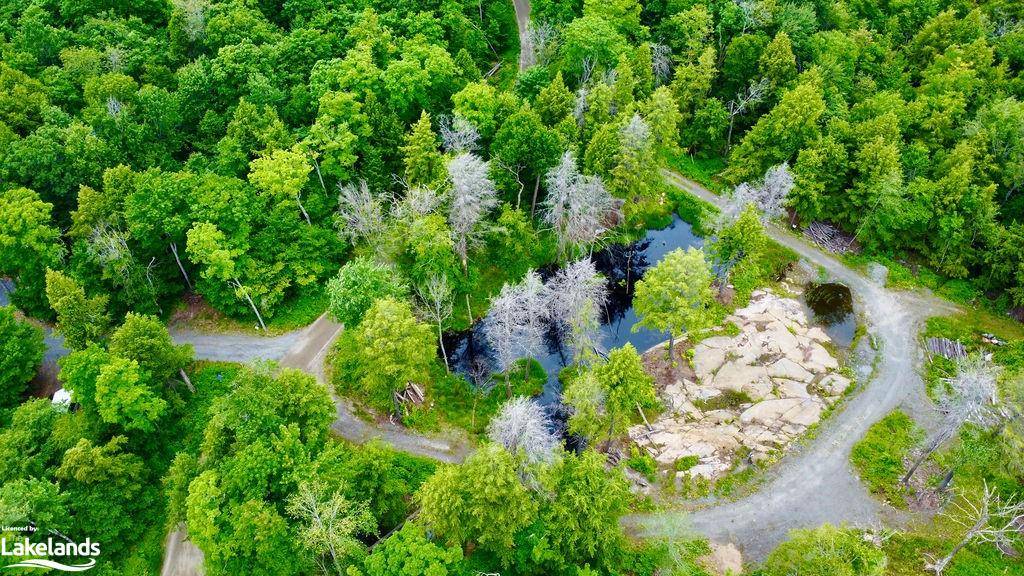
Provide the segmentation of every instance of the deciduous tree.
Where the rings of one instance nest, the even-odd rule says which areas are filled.
[[[61,272],[52,270],[46,270],[46,295],[52,309],[56,312],[57,318],[56,330],[64,337],[66,346],[73,350],[82,350],[91,343],[97,342],[107,333],[110,323],[110,317],[106,310],[107,299],[106,295],[86,296],[85,291],[77,281]]]
[[[691,247],[685,252],[680,249],[671,251],[655,266],[647,271],[642,279],[636,283],[634,305],[639,321],[632,329],[637,330],[642,327],[669,332],[668,355],[672,358],[674,339],[686,333],[695,333],[707,327],[712,319],[711,307],[713,300],[711,286],[713,275],[702,251]]]
[[[0,407],[6,408],[17,404],[28,383],[34,376],[38,367],[42,361],[45,348],[42,330],[16,317],[14,308],[10,306],[0,306]]]

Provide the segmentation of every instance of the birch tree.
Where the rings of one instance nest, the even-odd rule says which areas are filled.
[[[366,548],[358,537],[377,533],[376,521],[366,502],[354,502],[345,497],[340,490],[329,494],[321,483],[304,481],[300,483],[297,491],[288,499],[286,508],[287,514],[301,523],[299,535],[302,546],[312,553],[322,574],[343,576],[349,559],[361,553]]]
[[[963,495],[954,502],[952,509],[942,513],[967,531],[946,556],[938,559],[925,555],[926,568],[941,576],[957,554],[966,546],[972,543],[990,543],[996,545],[1004,554],[1011,550],[1014,539],[1019,539],[1024,527],[1024,501],[1014,498],[1004,499],[985,482],[980,501],[976,502]]]
[[[236,296],[245,299],[254,313],[263,331],[267,330],[263,317],[252,298],[248,287],[241,282],[236,265],[236,259],[243,253],[241,249],[231,246],[225,234],[213,224],[206,222],[195,224],[187,233],[187,241],[186,250],[195,262],[205,265],[205,269],[202,273],[204,277],[227,282],[233,289]]]
[[[491,300],[490,310],[484,321],[484,336],[495,352],[499,370],[504,372],[508,397],[511,398],[511,385],[509,381],[509,371],[517,360],[536,357],[542,349],[545,321],[548,315],[545,288],[538,274],[531,270],[526,275],[522,282],[516,285],[505,284],[500,293]],[[526,377],[529,378],[529,371],[525,370]]]
[[[559,440],[552,432],[552,423],[544,409],[533,400],[523,397],[516,397],[506,402],[488,426],[488,439],[502,446],[514,455],[522,454],[527,464],[549,463],[555,458]]]
[[[671,48],[664,44],[657,43],[651,45],[651,63],[652,73],[656,86],[660,86],[667,83],[670,80],[672,71],[672,55]]]
[[[942,416],[941,425],[919,457],[914,462],[901,481],[906,486],[922,463],[943,444],[955,435],[962,426],[969,423],[984,428],[994,425],[1003,416],[997,404],[997,382],[1000,368],[978,356],[971,356],[957,364],[957,374],[942,381],[946,390],[939,401],[938,409]]]
[[[547,282],[546,289],[549,300],[549,318],[561,337],[569,342],[574,358],[578,360],[584,357],[586,352],[599,348],[600,316],[606,304],[608,295],[606,280],[598,273],[594,264],[590,259],[583,259],[572,263],[561,269]]]
[[[447,353],[444,346],[443,325],[453,313],[453,291],[445,275],[433,275],[427,279],[425,286],[417,287],[417,293],[421,302],[421,310],[437,325],[438,342],[446,366],[446,370],[450,371]]]
[[[605,224],[607,218],[614,209],[616,203],[599,177],[579,174],[572,152],[568,151],[563,154],[560,162],[548,172],[546,179],[548,194],[543,203],[543,211],[545,222],[553,228],[558,239],[559,251],[563,258],[576,248],[592,247],[606,231]]]
[[[497,205],[497,194],[495,186],[488,175],[488,163],[471,153],[463,153],[452,159],[447,166],[452,186],[452,197],[449,215],[449,222],[455,242],[455,250],[461,259],[464,271],[468,271],[468,250],[470,245],[476,238],[478,224],[487,213]]]
[[[770,82],[768,78],[762,78],[757,81],[752,83],[746,88],[737,94],[736,97],[728,102],[727,107],[729,115],[729,126],[727,136],[726,154],[731,147],[731,140],[736,118],[744,114],[763,100],[767,94],[770,86]]]
[[[338,210],[335,219],[335,224],[341,237],[354,244],[358,241],[372,237],[383,229],[385,221],[382,202],[372,194],[365,180],[360,180],[357,185],[353,183],[339,184]]]

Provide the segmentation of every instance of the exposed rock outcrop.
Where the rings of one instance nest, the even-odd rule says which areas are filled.
[[[715,478],[729,469],[740,451],[746,452],[754,463],[767,459],[770,453],[782,449],[820,420],[822,413],[846,391],[852,381],[838,373],[839,363],[828,350],[830,339],[820,327],[810,327],[804,309],[798,301],[762,290],[754,292],[748,305],[726,318],[740,329],[736,336],[713,336],[694,346],[692,362],[696,380],[682,379],[668,384],[661,392],[667,410],[652,424],[653,432],[642,425],[630,430],[634,440],[648,450],[660,464],[670,466],[684,456],[698,456],[698,463],[681,474]]]

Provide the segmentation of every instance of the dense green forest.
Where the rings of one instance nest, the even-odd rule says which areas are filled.
[[[712,283],[726,269],[740,303],[796,258],[768,242],[757,213],[744,206],[719,222],[664,183],[661,168],[675,169],[716,189],[769,189],[779,179],[790,179],[774,215],[795,226],[827,221],[847,232],[866,253],[999,314],[1024,306],[1024,5],[1017,0],[537,0],[532,5],[527,68],[519,70],[520,43],[511,0],[0,0],[0,276],[11,305],[0,308],[0,527],[31,523],[104,546],[95,574],[157,574],[167,533],[182,525],[205,556],[206,574],[397,576],[484,574],[704,574],[694,559],[708,550],[696,535],[633,541],[619,525],[623,515],[652,507],[599,452],[659,402],[636,349],[628,345],[602,357],[588,338],[601,299],[590,294],[553,323],[570,344],[576,364],[563,375],[569,431],[591,448],[568,451],[538,428],[501,443],[490,417],[544,420],[510,397],[537,394],[546,378],[521,339],[543,282],[534,270],[558,264],[582,284],[596,277],[585,256],[671,222],[674,210],[710,237],[707,250],[673,251],[636,286],[640,323],[678,338],[717,324],[730,310],[714,298]],[[851,529],[826,527],[797,533],[760,568],[765,576],[921,574],[920,550],[947,550],[957,542],[948,529],[871,544]],[[331,352],[330,392],[311,375],[261,362],[244,365],[198,361],[191,346],[175,344],[166,325],[210,318],[219,330],[281,333],[311,323],[324,312],[346,327]],[[362,410],[383,415],[408,382],[425,383],[431,409],[409,414],[404,424],[416,429],[459,428],[477,448],[457,467],[412,456],[378,442],[355,446],[333,436],[334,392],[357,399]],[[975,490],[1007,497],[1022,486],[1020,414],[1010,424],[952,432],[932,460]],[[482,395],[435,350],[444,332],[463,330],[485,317],[500,356],[495,390]],[[893,494],[915,431],[897,415],[885,420],[854,456],[860,470],[882,459],[890,466],[862,472],[876,493]],[[40,323],[52,323],[69,353],[59,362],[59,382],[73,394],[75,410],[30,396],[30,382],[47,349]],[[972,544],[949,574],[1009,574],[1021,566]],[[1022,348],[1015,342],[995,357],[1016,407],[1021,405]],[[926,367],[932,384],[954,378],[958,366],[935,361]],[[972,329],[962,333],[974,353],[988,350]],[[934,324],[931,335],[955,337],[960,326]]]

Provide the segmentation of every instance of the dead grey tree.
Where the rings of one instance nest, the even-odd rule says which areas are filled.
[[[417,287],[417,291],[421,304],[421,308],[425,315],[431,319],[437,326],[438,340],[446,368],[450,372],[448,356],[444,346],[443,329],[443,324],[453,314],[453,291],[445,275],[432,275],[427,281],[425,286]]]
[[[664,44],[656,43],[651,45],[651,67],[656,87],[665,84],[670,80],[672,71],[672,55],[670,47]]]
[[[527,31],[534,55],[534,59],[536,63],[543,66],[549,64],[555,48],[555,43],[557,39],[557,31],[553,25],[548,21],[536,22],[531,21]]]
[[[1013,497],[1004,500],[985,482],[980,501],[976,502],[966,495],[962,495],[954,501],[952,509],[942,512],[955,523],[966,529],[964,536],[945,557],[937,558],[929,555],[925,556],[925,568],[934,572],[940,576],[956,555],[966,546],[972,543],[992,543],[1003,553],[1012,550],[1012,542],[1015,535],[1019,536],[1024,526],[1024,501]]]
[[[621,130],[622,142],[621,142],[624,152],[635,152],[643,150],[650,144],[651,137],[650,128],[647,122],[638,113],[634,113],[630,120]]]
[[[781,217],[785,214],[787,199],[795,184],[787,162],[767,169],[764,179],[759,184],[742,183],[734,189],[729,203],[721,212],[719,225],[725,225],[734,221],[748,205],[752,204],[761,214],[765,220]]]
[[[183,31],[190,42],[195,42],[201,39],[205,36],[206,22],[206,13],[209,7],[209,2],[206,0],[175,0],[173,3],[174,8],[181,11],[184,15],[184,20]]]
[[[476,127],[468,120],[460,116],[442,115],[439,120],[439,131],[445,151],[451,153],[460,153],[473,151],[477,148],[480,135]]]
[[[566,258],[573,249],[580,248],[591,248],[607,230],[604,223],[615,208],[615,201],[599,177],[580,174],[576,167],[575,160],[571,152],[567,151],[563,155],[561,161],[548,172],[546,179],[548,194],[542,203],[543,216],[547,224],[553,228],[558,239],[560,257]]]
[[[749,111],[751,107],[762,101],[767,94],[770,82],[766,77],[753,82],[743,90],[738,93],[734,99],[730,100],[727,106],[729,114],[729,123],[726,152],[727,154],[731,146],[731,139],[736,118],[744,114]]]
[[[955,435],[964,424],[971,424],[985,429],[996,424],[1004,415],[998,405],[997,385],[1000,367],[989,362],[976,354],[958,362],[957,373],[953,376],[942,380],[947,390],[939,400],[938,409],[943,416],[941,426],[901,480],[902,484],[907,485],[921,464],[944,443]]]
[[[339,191],[338,208],[335,218],[335,223],[340,235],[351,243],[372,237],[382,230],[385,222],[383,205],[381,201],[371,193],[365,180],[360,180],[358,185],[353,183],[338,184]]]
[[[86,253],[100,265],[103,275],[122,289],[133,299],[142,296],[153,301],[154,307],[159,308],[156,291],[149,275],[149,268],[142,265],[136,260],[127,241],[128,237],[124,231],[104,223],[93,226],[86,245]]]
[[[488,163],[471,153],[462,153],[448,162],[448,171],[452,186],[452,195],[449,216],[449,221],[456,252],[460,256],[464,271],[468,271],[468,254],[469,246],[477,237],[479,223],[487,213],[497,205],[497,193],[495,185],[488,175]]]
[[[488,425],[488,439],[501,445],[512,454],[522,454],[528,465],[551,462],[555,458],[559,440],[552,432],[552,422],[543,408],[532,400],[524,397],[516,397],[506,402]]]
[[[483,326],[486,339],[495,353],[499,370],[505,374],[505,380],[508,398],[512,397],[509,371],[517,360],[535,358],[542,349],[544,328],[548,313],[547,308],[547,299],[543,283],[536,271],[530,270],[521,283],[514,285],[505,284],[499,294],[491,299],[491,305]],[[525,378],[529,379],[529,369],[523,371]]]
[[[599,274],[593,262],[588,258],[573,262],[561,269],[547,282],[546,289],[548,297],[549,318],[559,335],[569,343],[574,359],[585,359],[591,351],[600,349],[600,316],[607,302],[608,293],[606,280]]]
[[[492,369],[489,362],[485,358],[477,357],[472,360],[467,370],[467,375],[472,386],[473,402],[471,421],[471,428],[475,430],[475,419],[477,406],[479,399],[488,396],[493,389],[495,385]]]

